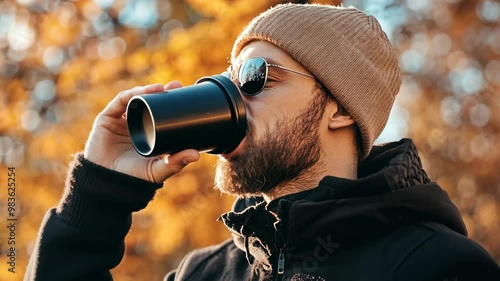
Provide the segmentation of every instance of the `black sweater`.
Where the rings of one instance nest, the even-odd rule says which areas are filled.
[[[422,167],[413,142],[406,140],[375,148],[359,170],[359,180],[350,180],[327,176],[313,189],[281,198],[267,204],[260,198],[237,199],[233,211],[220,216],[235,238],[218,245],[194,251],[187,255],[177,269],[166,276],[165,280],[403,280],[458,280],[500,280],[500,268],[486,251],[466,236],[466,230],[459,212],[442,189],[428,178]],[[73,162],[65,193],[58,207],[49,211],[42,224],[37,243],[24,279],[33,281],[86,280],[113,280],[108,271],[119,263],[124,253],[124,238],[131,225],[131,213],[145,207],[154,195],[156,189],[161,186],[109,170],[91,163],[79,155]]]

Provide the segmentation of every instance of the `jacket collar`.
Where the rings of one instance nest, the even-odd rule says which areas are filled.
[[[270,271],[274,263],[271,257],[276,257],[279,249],[286,248],[298,257],[307,255],[317,242],[318,237],[329,237],[332,243],[338,245],[361,239],[369,239],[402,225],[425,221],[432,221],[440,223],[459,233],[466,235],[466,229],[458,210],[451,201],[447,193],[436,184],[432,183],[422,167],[416,148],[411,140],[403,139],[401,141],[373,147],[372,152],[358,169],[359,179],[353,180],[328,176],[321,180],[316,188],[285,196],[266,204],[262,198],[241,198],[236,201],[231,212],[222,215],[221,219],[233,234],[237,246],[246,252],[248,260],[252,263],[256,259]]]

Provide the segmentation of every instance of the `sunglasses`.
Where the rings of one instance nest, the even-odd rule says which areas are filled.
[[[314,76],[287,68],[279,65],[273,64],[268,63],[264,58],[260,57],[253,57],[248,59],[247,59],[242,63],[240,64],[238,72],[238,87],[242,93],[248,96],[253,96],[257,95],[264,90],[267,81],[268,75],[268,67],[274,67],[311,78],[315,78]],[[232,73],[230,68],[228,72]]]

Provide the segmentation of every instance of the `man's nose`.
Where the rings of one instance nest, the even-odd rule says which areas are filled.
[[[245,105],[248,101],[248,96],[244,95],[241,91],[238,84],[237,76],[232,77],[231,73],[228,71],[226,71],[221,74],[222,75],[230,79],[236,87],[240,95],[245,103]]]

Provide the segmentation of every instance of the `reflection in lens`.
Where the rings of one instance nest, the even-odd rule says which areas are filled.
[[[244,94],[251,95],[255,95],[259,93],[264,87],[266,76],[267,67],[266,63],[263,59],[259,58],[252,58],[245,61],[240,67],[238,78],[239,87]]]

